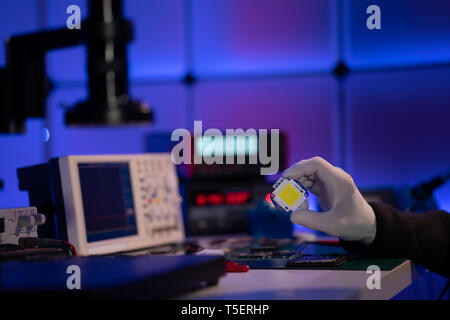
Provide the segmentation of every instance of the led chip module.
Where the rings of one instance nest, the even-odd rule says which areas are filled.
[[[273,186],[274,190],[271,194],[270,197],[275,206],[282,209],[288,213],[291,213],[299,209],[308,209],[308,202],[307,200],[308,192],[306,188],[303,183],[297,180],[281,177]]]

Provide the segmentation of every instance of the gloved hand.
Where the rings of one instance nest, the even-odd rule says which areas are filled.
[[[291,221],[296,224],[302,225],[312,229],[318,230],[347,241],[359,241],[364,244],[369,245],[375,239],[376,231],[376,220],[374,212],[372,208],[365,200],[355,185],[352,177],[341,169],[333,166],[322,158],[315,157],[310,159],[300,161],[288,169],[283,174],[284,177],[292,178],[301,180],[310,191],[317,196],[320,205],[324,212],[316,212],[309,210],[298,210],[291,215]]]

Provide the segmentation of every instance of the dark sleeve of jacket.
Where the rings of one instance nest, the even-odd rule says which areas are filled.
[[[448,277],[450,276],[450,214],[446,212],[437,210],[424,213],[402,212],[387,204],[383,203],[370,203],[374,211],[376,218],[376,237],[370,246],[365,246],[361,243],[341,240],[341,245],[350,253],[372,257],[387,258],[408,258],[432,271]]]

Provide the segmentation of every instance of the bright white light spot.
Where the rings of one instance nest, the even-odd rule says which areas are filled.
[[[49,141],[50,137],[50,133],[48,129],[47,128],[43,128],[42,133],[42,141],[45,143]]]
[[[213,139],[209,136],[199,136],[195,137],[195,151],[197,155],[204,155],[207,148],[216,150],[212,145],[209,144],[219,143],[223,146],[223,150],[217,150],[220,153],[215,156],[222,156],[224,155],[229,156],[252,155],[257,154],[258,150],[258,137],[255,135],[239,135],[235,136],[218,136]]]

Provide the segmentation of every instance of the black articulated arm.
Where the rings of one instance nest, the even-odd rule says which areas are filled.
[[[83,37],[80,30],[59,29],[31,34],[15,36],[6,41],[7,64],[0,77],[0,84],[4,89],[0,96],[0,107],[3,119],[0,128],[0,132],[25,132],[25,119],[28,117],[45,118],[45,102],[49,92],[49,84],[46,72],[45,56],[48,50],[72,46],[82,43]]]
[[[140,123],[149,124],[152,120],[152,112],[148,105],[139,101],[132,100],[128,94],[127,44],[133,39],[133,32],[132,23],[123,17],[122,0],[99,1],[95,0],[89,0],[89,17],[81,23],[81,29],[72,29],[64,28],[23,35],[14,36],[6,41],[7,61],[5,70],[0,70],[0,132],[17,133],[25,132],[25,119],[31,117],[41,118],[45,117],[45,106],[50,87],[46,72],[45,57],[47,52],[54,49],[68,47],[80,44],[87,44],[87,71],[89,78],[89,99],[83,102],[79,102],[72,108],[66,112],[65,119],[67,125],[119,125]]]

